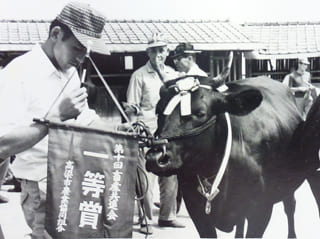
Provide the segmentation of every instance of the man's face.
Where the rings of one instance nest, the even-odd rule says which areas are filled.
[[[152,65],[155,66],[163,65],[164,64],[166,59],[169,54],[169,50],[168,50],[167,46],[160,46],[162,47],[158,47],[148,48],[147,51],[148,56]]]
[[[306,64],[299,62],[298,67],[301,72],[303,72],[307,70],[308,66],[308,64]]]
[[[53,48],[53,54],[57,65],[60,69],[63,73],[64,72],[69,69],[73,66],[78,67],[81,63],[83,60],[86,54],[86,49],[73,35],[68,38],[63,40],[62,38],[64,33],[62,31],[59,33],[63,33],[57,36],[57,40],[54,45]]]
[[[180,72],[184,72],[187,73],[190,69],[192,65],[192,56],[182,56],[184,55],[177,57],[173,60],[177,70]]]

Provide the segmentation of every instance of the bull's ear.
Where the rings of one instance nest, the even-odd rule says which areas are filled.
[[[227,103],[227,111],[231,113],[231,114],[240,115],[245,115],[252,111],[259,106],[262,101],[263,97],[260,91],[256,89],[246,89],[246,90],[231,93],[231,94],[226,95],[225,99]]]

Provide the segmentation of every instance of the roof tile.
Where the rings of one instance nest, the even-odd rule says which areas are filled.
[[[180,42],[189,42],[197,45],[201,44],[205,47],[215,49],[216,45],[220,49],[222,45],[228,43],[228,48],[233,44],[235,49],[239,49],[239,44],[243,44],[243,48],[247,49],[251,49],[250,45],[256,44],[256,41],[250,39],[235,25],[228,21],[198,21],[176,20],[107,20],[104,31],[103,38],[106,44],[110,47],[114,44],[120,45],[117,49],[127,50],[144,49],[143,45],[147,44],[148,40],[154,31],[160,31],[165,34],[170,44],[177,44]],[[38,42],[43,42],[47,39],[50,23],[50,21],[40,20],[0,20],[0,44],[16,44],[9,47],[11,49],[19,44],[25,44],[27,48]],[[6,49],[3,45],[0,49]],[[24,49],[22,46],[18,49]]]
[[[251,38],[252,40],[261,41],[266,47],[265,51],[261,51],[260,54],[270,55],[289,54],[305,53],[316,52],[320,52],[320,43],[319,39],[320,35],[320,22],[289,22],[279,23],[250,23],[242,24],[245,34]]]

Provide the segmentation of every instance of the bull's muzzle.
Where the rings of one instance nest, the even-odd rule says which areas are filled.
[[[166,167],[169,163],[168,158],[169,158],[167,154],[166,153],[166,145],[164,144],[160,144],[162,145],[153,146],[146,154],[146,168],[148,171],[155,172],[159,171],[159,169],[162,169]]]

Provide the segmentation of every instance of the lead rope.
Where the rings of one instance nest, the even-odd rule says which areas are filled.
[[[198,180],[202,191],[202,195],[207,199],[205,207],[205,212],[206,214],[210,214],[211,210],[211,204],[212,200],[216,197],[219,192],[219,186],[225,173],[227,167],[231,152],[232,140],[232,130],[231,125],[230,116],[228,112],[227,113],[226,111],[225,116],[227,123],[227,128],[228,132],[225,150],[223,159],[222,160],[219,170],[215,179],[211,187],[210,193],[206,192],[206,191],[200,178],[198,174],[197,175]]]

